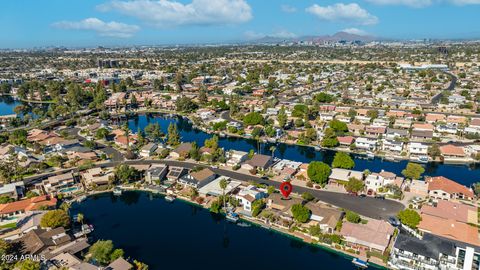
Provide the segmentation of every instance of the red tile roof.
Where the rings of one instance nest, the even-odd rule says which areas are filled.
[[[462,185],[454,181],[442,176],[437,176],[439,177],[432,177],[425,179],[428,183],[428,189],[429,191],[434,190],[441,190],[451,194],[456,193],[456,194],[460,194],[460,193],[468,197],[472,198],[475,196],[474,195],[473,191]]]

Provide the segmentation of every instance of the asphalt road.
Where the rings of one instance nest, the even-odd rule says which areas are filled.
[[[371,197],[367,197],[363,198],[346,194],[331,192],[320,190],[315,190],[294,185],[293,192],[300,194],[306,192],[310,193],[319,200],[325,203],[356,212],[363,216],[376,219],[382,219],[386,220],[388,217],[396,215],[400,210],[404,209],[404,205],[397,201],[376,199]],[[191,169],[197,166],[208,167],[208,166],[194,163],[169,160],[128,160],[121,162],[120,161],[95,164],[95,167],[112,167],[121,164],[135,165],[158,164],[165,164],[171,166],[176,166]],[[279,182],[261,178],[256,176],[249,175],[228,170],[209,167],[219,175],[230,177],[230,178],[246,182],[252,181],[274,186],[278,189],[280,184]],[[25,185],[32,185],[41,180],[57,174],[65,173],[73,169],[66,169],[59,171],[46,173],[24,178]]]
[[[96,142],[97,144],[97,150],[99,150],[105,153],[112,161],[116,162],[123,161],[124,157],[121,152],[114,148],[110,146],[108,146],[98,142]],[[80,129],[78,128],[68,128],[66,130],[69,136],[75,137],[77,139],[81,142],[85,141],[84,137],[78,135],[78,133]]]

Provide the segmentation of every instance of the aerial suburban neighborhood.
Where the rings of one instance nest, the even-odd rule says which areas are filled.
[[[61,21],[49,23],[53,31],[80,31],[88,41],[88,33],[95,32],[98,39],[84,46],[51,42],[58,45],[0,46],[0,268],[22,270],[66,269],[71,270],[125,270],[213,268],[242,269],[231,264],[251,264],[252,269],[292,268],[434,270],[480,270],[480,68],[480,43],[474,39],[413,39],[381,38],[351,27],[331,35],[269,35],[251,32],[246,41],[159,45],[113,45],[115,40],[144,35],[139,26],[112,21],[108,23],[92,17],[79,22]],[[245,22],[252,19],[250,0],[194,0],[189,4],[167,0],[99,1],[94,9],[101,14],[117,11],[128,17],[141,13],[151,17],[144,27],[162,28],[189,27],[208,28],[222,19],[229,26],[219,26],[219,34],[245,16]],[[323,7],[316,3],[302,11],[298,6],[280,5],[283,16],[303,12],[324,20],[335,20],[333,12],[340,11],[339,23],[346,23],[347,10],[362,11],[363,26],[377,24],[379,19],[357,5],[338,3]],[[452,5],[452,10],[477,6],[478,2],[391,1],[367,0],[367,6],[403,5],[413,10],[432,5]],[[190,19],[167,23],[177,11]],[[238,13],[218,15],[224,4]],[[262,262],[288,255],[291,262]]]

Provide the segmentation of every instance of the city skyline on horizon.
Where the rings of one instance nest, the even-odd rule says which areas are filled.
[[[68,1],[54,0],[48,1],[26,0],[21,3],[11,1],[4,3],[4,9],[10,11],[0,17],[3,33],[0,48],[71,47],[123,46],[230,43],[252,41],[266,37],[289,39],[307,36],[322,36],[342,32],[358,35],[366,35],[396,40],[429,39],[480,39],[480,30],[474,30],[472,23],[480,10],[480,0],[365,0],[351,1],[329,0],[325,1],[313,0],[298,1],[288,0],[279,1],[271,0],[258,1],[248,0],[108,0]]]

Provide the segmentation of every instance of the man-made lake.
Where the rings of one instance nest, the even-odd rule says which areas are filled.
[[[126,255],[147,263],[151,269],[253,269],[308,269],[339,270],[356,269],[351,263],[351,258],[316,247],[279,233],[256,226],[244,227],[227,222],[223,217],[211,213],[207,210],[178,200],[173,203],[168,203],[161,197],[142,192],[124,192],[123,196],[116,197],[110,193],[95,196],[89,198],[80,204],[74,205],[71,212],[84,214],[87,222],[93,225],[95,229],[91,236],[95,242],[97,239],[112,240],[115,246],[124,249]]]
[[[22,102],[14,99],[10,96],[0,96],[0,116],[7,115],[15,114],[14,109],[16,106],[21,105],[22,105]]]
[[[193,128],[190,122],[180,117],[172,117],[156,114],[154,115],[142,115],[129,119],[129,127],[133,132],[137,132],[139,128],[143,130],[148,124],[158,122],[163,132],[167,134],[167,129],[170,123],[176,123],[181,136],[181,141],[188,142],[196,141],[199,146],[203,146],[204,140],[214,136]],[[456,165],[436,163],[424,164],[425,170],[425,175],[432,176],[443,176],[468,186],[472,184],[480,181],[480,166],[476,165]],[[276,147],[275,156],[281,158],[308,163],[313,160],[323,161],[331,165],[336,151],[317,151],[313,148],[304,146],[290,145],[280,143],[275,145]],[[393,162],[377,158],[371,160],[367,160],[358,155],[353,155],[355,162],[355,170],[363,171],[367,169],[373,172],[379,172],[383,169],[400,175],[402,170],[406,167],[408,161]],[[219,138],[219,145],[226,150],[234,149],[235,150],[248,151],[251,149],[257,150],[257,141],[240,138]],[[270,155],[270,148],[273,144],[265,143],[260,143],[260,153]]]

